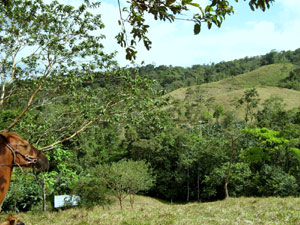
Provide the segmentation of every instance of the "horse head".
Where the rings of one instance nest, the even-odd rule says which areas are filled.
[[[5,157],[1,155],[5,155],[6,158],[8,158],[8,162],[15,166],[27,167],[31,168],[35,167],[41,170],[46,170],[49,166],[49,162],[47,158],[44,154],[44,153],[39,150],[33,146],[27,141],[25,140],[17,134],[12,132],[8,133],[0,133],[0,140],[1,148],[2,150],[4,146],[6,150],[6,151],[1,150],[0,154],[2,158]]]

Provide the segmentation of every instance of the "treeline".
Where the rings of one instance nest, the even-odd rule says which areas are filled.
[[[141,76],[145,76],[158,82],[156,88],[165,90],[168,92],[172,91],[178,88],[218,81],[222,79],[252,71],[262,66],[277,63],[289,62],[296,65],[300,65],[300,49],[293,51],[284,51],[278,52],[274,50],[265,55],[252,57],[247,57],[227,62],[213,63],[209,65],[194,65],[190,67],[168,66],[163,65],[159,66],[151,65],[151,64],[130,69],[134,72],[137,71]],[[286,86],[288,87],[293,86],[292,84]]]

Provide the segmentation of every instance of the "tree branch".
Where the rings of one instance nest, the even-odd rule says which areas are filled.
[[[113,104],[109,105],[111,103],[108,103],[106,107],[103,112],[102,112],[96,116],[97,117],[92,120],[91,120],[86,124],[76,131],[71,135],[70,136],[58,141],[51,144],[47,146],[41,148],[38,150],[45,151],[52,150],[55,146],[62,143],[70,140],[76,136],[80,133],[87,129],[91,124],[95,123],[98,119],[104,115],[105,111],[109,110],[107,109],[114,107],[124,101],[122,100]]]
[[[22,113],[18,115],[14,121],[3,131],[6,132],[7,132],[11,130],[18,122],[27,112],[32,104],[33,99],[35,98],[38,93],[42,90],[43,81],[51,72],[55,63],[56,63],[56,58],[58,54],[58,52],[54,57],[53,61],[51,62],[50,58],[49,61],[49,66],[45,72],[45,73],[42,78],[39,86],[31,96],[29,99],[25,108],[22,112]]]
[[[6,89],[6,85],[10,84],[15,78],[16,63],[15,61],[16,53],[13,57],[12,55],[12,70],[10,78],[8,81],[3,83],[1,92],[2,92],[1,94],[0,105],[3,105],[4,103]]]
[[[35,91],[30,98],[28,102],[26,107],[21,114],[19,114],[17,118],[8,126],[9,127],[5,129],[4,132],[7,132],[13,128],[17,123],[26,113],[29,109],[33,100],[38,93],[41,89],[41,84]]]

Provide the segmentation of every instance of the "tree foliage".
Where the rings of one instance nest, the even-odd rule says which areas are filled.
[[[123,208],[123,200],[129,195],[131,195],[131,205],[133,208],[134,199],[133,201],[134,195],[140,191],[145,191],[150,189],[153,185],[155,180],[149,167],[144,161],[121,160],[121,161],[110,164],[112,165],[106,164],[97,166],[94,171],[96,176],[98,175],[100,179],[102,179],[104,183],[109,189],[114,197],[116,197],[119,201],[121,209]]]
[[[134,0],[128,1],[126,5],[123,8],[118,0],[120,14],[119,25],[121,26],[121,30],[116,37],[119,44],[126,49],[126,58],[130,60],[136,58],[136,52],[135,48],[138,41],[142,41],[148,51],[151,47],[151,40],[148,38],[147,33],[150,27],[147,24],[146,15],[151,15],[155,20],[159,20],[173,22],[176,20],[185,20],[193,22],[194,24],[193,30],[194,34],[199,34],[203,23],[207,24],[208,29],[211,29],[212,25],[221,26],[226,17],[234,13],[234,9],[231,3],[227,0],[212,0],[207,3],[207,5],[201,4],[197,1],[189,0],[177,1],[173,0],[161,1],[152,0],[146,1]],[[268,8],[274,0],[250,0],[249,3],[251,10],[260,9],[264,11]],[[187,14],[193,8],[197,11],[192,15]],[[130,31],[125,30],[127,22],[130,26]],[[127,33],[133,36],[129,39]]]

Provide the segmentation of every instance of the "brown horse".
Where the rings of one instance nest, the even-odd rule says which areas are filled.
[[[0,204],[1,206],[5,197],[10,185],[11,177],[13,171],[13,167],[22,167],[33,168],[35,167],[41,170],[44,170],[48,168],[49,164],[47,157],[40,151],[34,147],[16,133],[11,132],[9,133],[0,133]]]
[[[10,215],[7,219],[7,220],[1,223],[0,225],[25,225],[24,223],[17,218],[15,217],[11,214]]]

